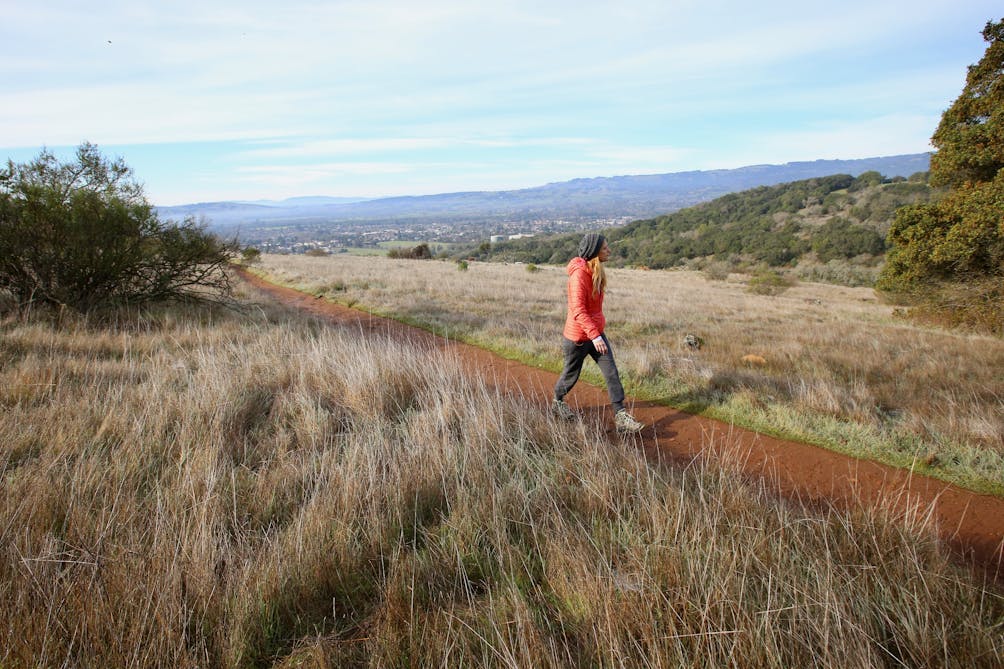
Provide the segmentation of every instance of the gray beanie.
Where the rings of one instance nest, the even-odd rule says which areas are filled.
[[[590,260],[598,255],[605,241],[604,236],[598,233],[587,233],[579,243],[577,256],[586,260]]]

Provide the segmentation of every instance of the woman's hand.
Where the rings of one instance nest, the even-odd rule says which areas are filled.
[[[602,336],[596,338],[591,340],[592,343],[595,349],[600,355],[604,355],[608,353],[609,349],[605,341]]]

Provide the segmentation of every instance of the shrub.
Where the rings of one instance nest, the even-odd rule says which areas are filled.
[[[873,170],[867,171],[859,175],[848,188],[849,192],[853,192],[862,190],[882,184],[884,180],[883,174]]]
[[[527,265],[526,266],[526,271],[529,273],[536,273],[540,271],[540,268],[535,264],[531,263]]]
[[[755,294],[775,296],[784,292],[793,285],[793,281],[773,270],[764,270],[759,272],[749,279],[747,283],[747,290]]]
[[[838,258],[851,258],[863,254],[878,255],[884,252],[885,244],[883,237],[875,230],[858,225],[851,224],[843,219],[837,218],[824,224],[814,233],[811,244],[812,249],[823,263]]]
[[[85,312],[101,306],[179,299],[209,299],[230,294],[230,284],[226,268],[237,249],[237,242],[223,242],[190,217],[180,224],[161,222],[122,159],[111,162],[103,157],[96,146],[85,142],[77,150],[74,162],[61,163],[46,149],[32,162],[17,165],[11,161],[0,172],[0,288],[9,291],[21,308],[37,303]]]
[[[427,243],[422,243],[410,249],[391,249],[388,253],[388,257],[399,259],[432,259],[433,255]]]
[[[824,264],[806,263],[800,263],[795,271],[798,278],[807,281],[828,283],[855,287],[860,286],[874,286],[879,272],[878,267],[871,267],[855,263],[846,259],[833,259]]]
[[[467,260],[459,260],[457,263],[457,267],[458,271],[466,272],[469,268],[469,264]]]
[[[708,264],[707,264],[703,271],[703,275],[707,280],[720,281],[724,281],[728,279],[731,268],[728,263],[720,262],[713,262]]]
[[[259,249],[252,247],[245,247],[241,252],[241,264],[248,265],[259,263],[261,258],[261,253]]]
[[[892,295],[902,303],[913,304],[906,311],[908,316],[919,321],[950,328],[957,328],[1004,335],[1004,284],[996,279],[983,279],[965,283],[946,282],[929,285],[923,291],[913,296],[901,293]]]

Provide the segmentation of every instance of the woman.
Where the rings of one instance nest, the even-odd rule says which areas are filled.
[[[584,360],[588,355],[596,361],[604,377],[615,414],[615,427],[620,432],[639,432],[645,426],[626,411],[623,404],[625,397],[610,345],[604,334],[606,320],[602,310],[606,284],[606,277],[602,263],[610,257],[610,249],[604,237],[597,233],[588,233],[580,242],[577,256],[568,263],[566,270],[569,277],[567,296],[568,310],[563,332],[564,369],[555,387],[552,407],[555,414],[565,419],[573,419],[575,414],[563,399],[578,380]]]

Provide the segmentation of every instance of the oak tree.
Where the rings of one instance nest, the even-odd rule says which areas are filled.
[[[877,288],[894,295],[907,296],[926,304],[927,310],[947,315],[952,322],[980,324],[1000,332],[1004,328],[1004,150],[1004,20],[988,23],[982,34],[988,45],[982,60],[969,68],[964,91],[944,113],[931,141],[938,151],[931,158],[931,184],[948,188],[945,196],[934,202],[899,209],[887,238],[891,248]]]

